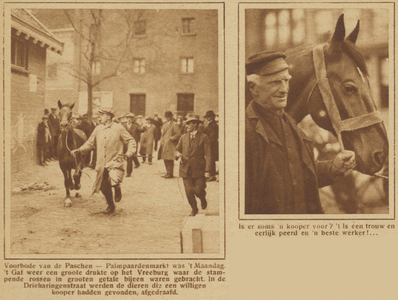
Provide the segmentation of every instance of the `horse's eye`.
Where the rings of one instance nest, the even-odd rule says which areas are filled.
[[[352,94],[357,92],[357,88],[354,86],[349,84],[345,84],[344,87],[344,91],[349,94]]]

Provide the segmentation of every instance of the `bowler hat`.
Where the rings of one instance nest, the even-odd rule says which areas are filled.
[[[204,116],[204,118],[210,117],[211,118],[215,118],[216,115],[215,114],[213,110],[209,110],[209,112],[208,110]]]
[[[194,122],[198,123],[202,123],[203,122],[199,119],[199,115],[194,114],[190,114],[187,118],[185,122],[186,123]]]
[[[98,113],[103,114],[110,114],[113,118],[115,115],[115,113],[113,109],[111,108],[100,108],[102,109],[98,110]]]
[[[246,71],[247,75],[255,74],[264,76],[274,74],[284,70],[289,67],[285,60],[286,56],[283,52],[279,52],[267,50],[253,55],[249,57],[246,63]]]
[[[167,117],[172,117],[173,115],[174,114],[170,111],[166,111],[164,116]]]

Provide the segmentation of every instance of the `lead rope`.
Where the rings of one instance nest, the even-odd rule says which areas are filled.
[[[324,58],[324,49],[325,45],[318,45],[313,50],[313,60],[317,83],[330,119],[333,127],[336,133],[340,147],[344,152],[345,148],[342,139],[341,131],[352,131],[379,123],[383,122],[380,113],[377,111],[343,120],[341,120],[340,114],[332,93],[330,85],[327,77],[326,66]],[[388,180],[388,176],[377,174],[376,174],[370,176],[380,177]]]

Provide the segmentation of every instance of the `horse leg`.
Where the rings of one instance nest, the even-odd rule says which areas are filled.
[[[80,181],[82,173],[82,171],[81,171],[84,166],[85,161],[83,159],[79,162],[78,163],[73,176],[75,184],[75,187],[74,187],[76,191],[80,189],[81,187]],[[76,192],[76,197],[81,197],[80,193]]]
[[[64,175],[64,184],[66,192],[66,197],[64,201],[64,206],[66,207],[70,207],[72,203],[70,199],[70,192],[69,188],[71,179],[70,178],[70,171],[68,170],[62,170],[62,171]]]

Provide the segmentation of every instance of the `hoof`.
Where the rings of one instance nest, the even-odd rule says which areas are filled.
[[[76,198],[80,198],[81,196],[81,194],[80,193],[76,193],[75,196]]]
[[[65,198],[64,205],[66,207],[71,207],[72,205],[72,203],[70,199],[68,197],[66,200]]]
[[[78,190],[82,187],[80,186],[82,185],[79,184],[75,185],[74,189],[77,190]]]

